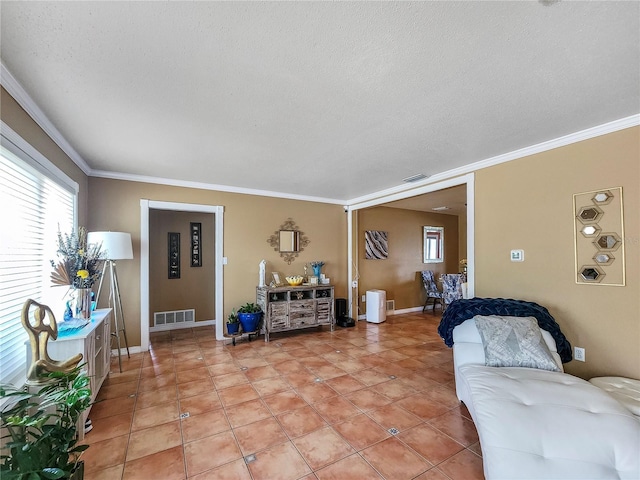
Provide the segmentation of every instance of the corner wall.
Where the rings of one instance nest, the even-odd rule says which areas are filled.
[[[0,87],[0,118],[12,129],[26,141],[79,185],[78,200],[78,226],[86,226],[87,218],[88,186],[88,177],[67,155],[40,127],[3,87]]]
[[[586,348],[586,363],[573,361],[565,365],[567,372],[586,378],[601,375],[617,375],[640,379],[640,234],[640,127],[634,127],[514,161],[477,171],[475,186],[475,280],[476,296],[516,298],[537,302],[548,308],[573,346]],[[573,194],[622,185],[625,228],[626,270],[626,286],[584,285],[575,283],[574,246]],[[510,249],[524,249],[526,261],[512,264],[509,257]]]

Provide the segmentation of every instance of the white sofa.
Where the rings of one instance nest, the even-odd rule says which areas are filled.
[[[481,336],[473,319],[468,319],[453,329],[455,380],[457,396],[467,407],[474,421],[480,438],[486,480],[501,479],[577,479],[584,480],[607,479],[640,479],[640,420],[603,390],[577,377],[564,373],[553,336],[542,329],[543,336],[561,372],[518,367],[485,367],[485,355]]]

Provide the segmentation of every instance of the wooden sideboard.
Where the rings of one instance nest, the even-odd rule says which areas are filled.
[[[264,313],[264,319],[265,341],[268,342],[270,333],[294,330],[325,325],[330,325],[332,332],[335,324],[334,311],[334,287],[330,285],[314,285],[308,286],[257,287],[257,303],[262,309]]]

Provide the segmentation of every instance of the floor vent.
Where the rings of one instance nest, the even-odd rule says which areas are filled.
[[[160,312],[154,312],[154,326],[170,326],[175,325],[179,328],[183,328],[184,324],[193,323],[195,322],[195,309],[186,309],[188,310],[183,310]]]
[[[393,300],[387,300],[386,303],[386,311],[387,313],[392,312],[395,310],[395,301]]]

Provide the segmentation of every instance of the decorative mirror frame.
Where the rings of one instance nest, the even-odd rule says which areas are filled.
[[[621,286],[625,286],[625,255],[622,186],[574,194],[573,199],[575,258],[575,280],[577,284]]]
[[[287,264],[291,264],[310,242],[310,241],[296,225],[292,218],[288,218],[273,235],[268,238],[267,241],[280,255]],[[280,251],[280,231],[290,231],[297,232],[299,237],[298,240],[298,247],[297,251],[288,251],[286,252]]]
[[[444,262],[444,227],[424,226],[423,229],[423,263],[440,263]],[[436,234],[437,246],[437,258],[430,258],[428,255],[428,245],[434,233]]]

